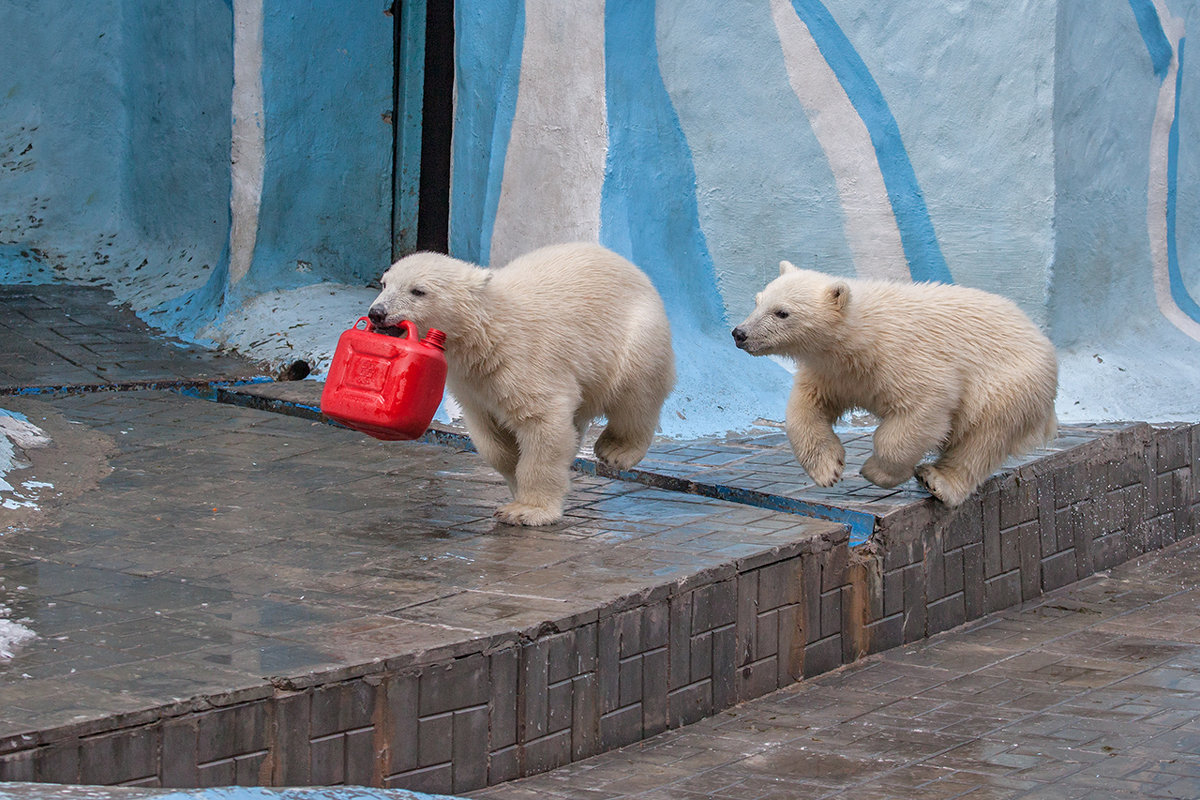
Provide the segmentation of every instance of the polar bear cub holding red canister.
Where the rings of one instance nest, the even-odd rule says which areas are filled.
[[[863,465],[860,475],[878,486],[893,487],[914,476],[948,507],[961,504],[1006,458],[1047,442],[1056,431],[1057,360],[1053,345],[1013,302],[988,292],[952,285],[844,279],[799,269],[784,260],[779,275],[756,297],[755,311],[732,331],[737,346],[754,355],[776,354],[795,359],[798,368],[786,412],[786,430],[797,459],[817,485],[830,486],[841,478],[846,452],[831,426],[846,411],[857,406],[875,414],[881,421],[874,435],[874,452]],[[932,450],[940,453],[934,463],[918,463]]]
[[[569,483],[569,467],[593,418],[605,416],[608,423],[593,447],[601,462],[625,470],[642,460],[655,435],[662,405],[674,385],[675,375],[670,329],[661,298],[646,275],[623,257],[596,244],[574,243],[546,246],[517,258],[499,269],[487,269],[437,253],[420,252],[397,261],[382,277],[382,291],[368,311],[375,325],[392,326],[411,319],[423,336],[430,326],[446,334],[447,386],[461,406],[471,438],[481,456],[506,479],[515,500],[497,509],[496,516],[508,524],[541,525],[560,520]]]

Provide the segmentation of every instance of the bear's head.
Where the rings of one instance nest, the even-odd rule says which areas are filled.
[[[753,355],[775,355],[796,356],[821,350],[837,337],[837,332],[843,322],[850,297],[850,287],[845,281],[817,272],[798,269],[787,261],[781,261],[779,277],[772,281],[755,297],[755,310],[731,332],[737,346]]]
[[[490,281],[491,273],[487,270],[439,253],[420,252],[405,257],[393,264],[381,277],[382,291],[369,307],[368,317],[376,326],[389,327],[398,325],[404,320],[412,320],[423,338],[430,327],[442,330],[449,341],[461,333],[465,324],[478,318],[482,293]]]

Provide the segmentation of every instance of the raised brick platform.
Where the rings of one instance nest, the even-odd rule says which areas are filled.
[[[460,793],[559,765],[678,726],[860,657],[922,638],[1197,532],[1200,425],[1066,428],[1054,446],[1000,472],[965,506],[949,512],[910,484],[889,492],[852,477],[831,491],[811,486],[774,431],[717,442],[661,442],[637,471],[614,478],[596,476],[584,453],[563,524],[535,531],[495,525],[490,511],[508,496],[503,483],[449,430],[434,432],[437,443],[381,443],[316,420],[313,383],[178,391],[120,390],[163,377],[156,370],[131,368],[94,392],[20,394],[20,375],[0,406],[24,414],[52,435],[53,448],[31,452],[31,476],[63,489],[0,536],[0,599],[41,636],[0,667],[0,780],[186,786],[238,783],[383,785]],[[870,432],[846,430],[850,474],[861,464]]]

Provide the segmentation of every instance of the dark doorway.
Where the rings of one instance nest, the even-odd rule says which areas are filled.
[[[453,121],[454,48],[454,0],[397,0],[393,8],[395,28],[395,124],[396,138],[394,172],[393,259],[417,250],[448,251],[449,231],[451,145]]]

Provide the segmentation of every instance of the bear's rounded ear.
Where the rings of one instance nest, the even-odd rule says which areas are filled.
[[[473,269],[473,279],[472,288],[476,291],[482,291],[490,282],[492,278],[492,273],[490,269],[484,268],[477,268]]]
[[[790,262],[786,260],[781,260],[780,265],[780,276],[784,275],[790,272],[795,272],[799,270]]]
[[[845,308],[850,298],[850,288],[848,284],[842,281],[836,281],[827,288],[827,295],[830,302],[836,310],[841,310]]]

